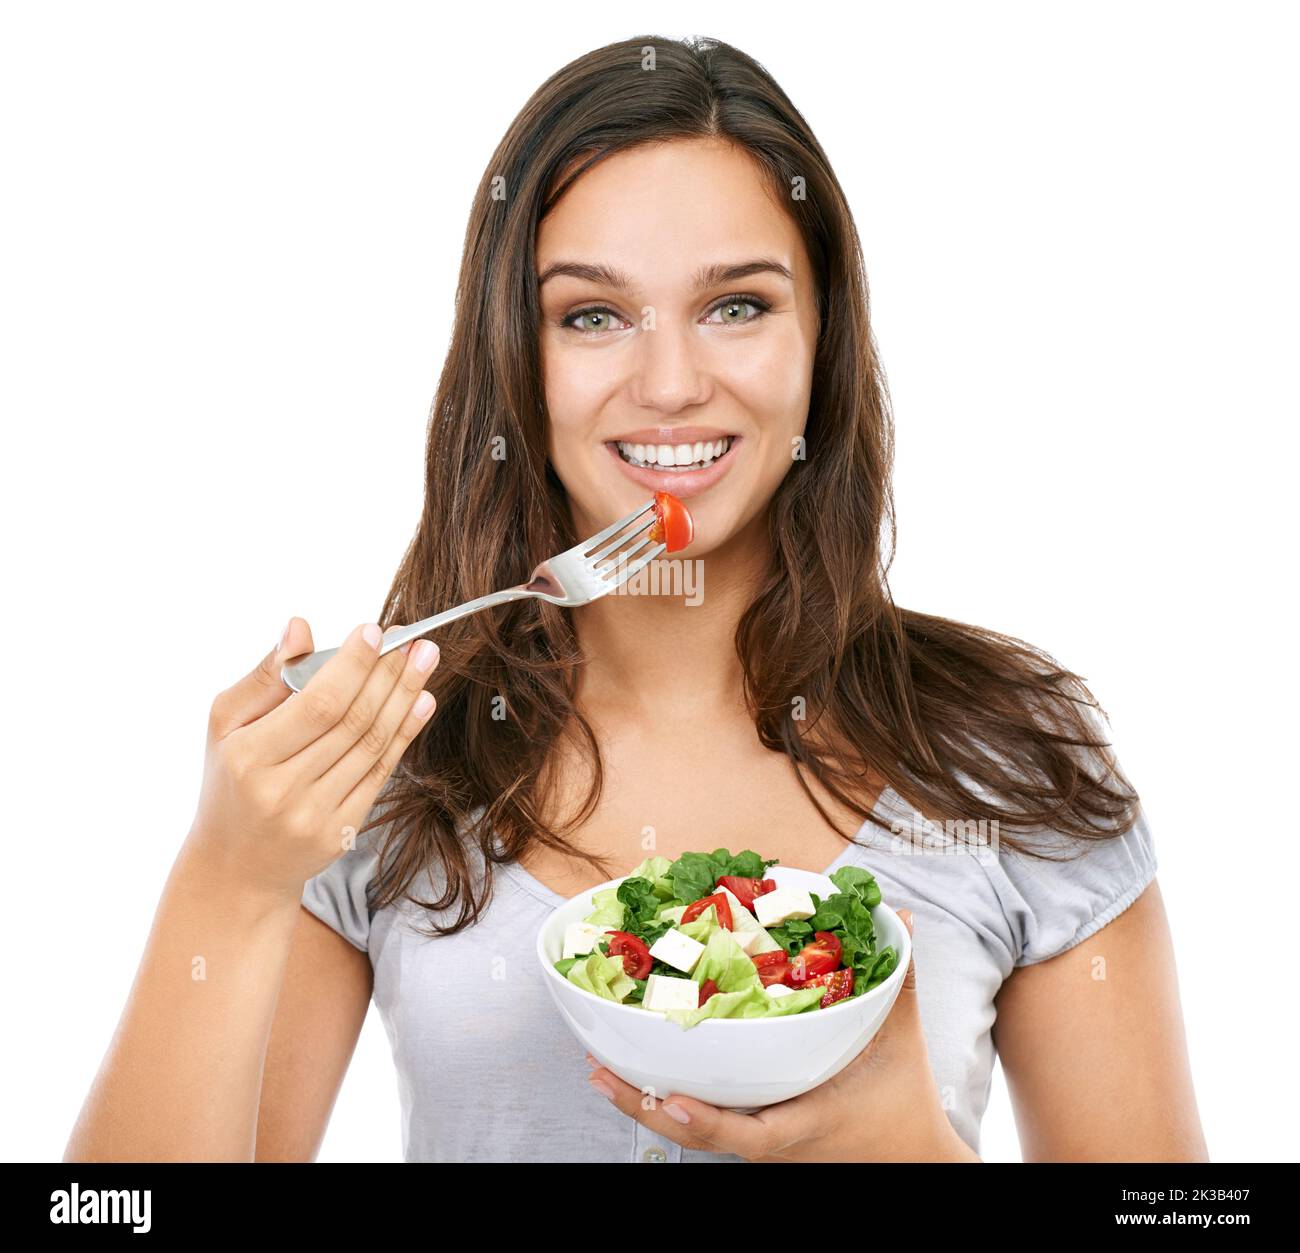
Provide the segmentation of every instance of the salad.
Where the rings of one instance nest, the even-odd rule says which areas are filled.
[[[566,928],[556,970],[571,982],[598,997],[660,1013],[686,1029],[708,1018],[774,1017],[828,1008],[866,992],[884,981],[898,967],[899,955],[891,945],[877,951],[872,909],[882,900],[874,875],[857,867],[842,867],[830,877],[837,891],[825,899],[798,887],[780,887],[765,873],[777,860],[764,860],[756,852],[718,849],[711,853],[687,852],[674,861],[659,856],[646,859],[616,886],[593,893],[590,916]]]

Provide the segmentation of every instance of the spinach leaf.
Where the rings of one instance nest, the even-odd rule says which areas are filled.
[[[666,876],[672,883],[674,897],[689,904],[703,897],[711,894],[718,877],[716,864],[711,854],[685,853],[672,864]]]
[[[710,853],[686,853],[670,866],[666,876],[673,883],[673,895],[687,903],[712,894],[719,879],[728,876],[751,878],[762,878],[767,868],[778,863],[778,859],[764,859],[753,850],[746,850],[734,855],[727,848],[719,848]]]
[[[656,915],[663,904],[650,880],[638,877],[626,879],[618,886],[616,899],[624,908],[623,922],[620,929],[638,937],[650,946],[674,925],[669,921],[657,919]],[[603,941],[602,951],[606,950],[608,941]]]
[[[814,938],[814,932],[821,931],[833,933],[841,943],[841,962],[854,970],[854,997],[884,982],[897,966],[899,955],[891,946],[877,952],[877,938],[870,910],[880,903],[881,897],[878,885],[873,875],[857,867],[843,867],[830,876],[838,891],[823,901],[811,893],[816,912],[808,920],[791,920],[768,931],[792,958]]]
[[[867,991],[881,983],[896,969],[899,962],[899,955],[893,946],[887,946],[876,957],[873,963],[861,973],[855,968],[854,995]],[[862,986],[859,990],[860,981]]]
[[[813,938],[813,927],[810,920],[790,920],[778,926],[768,929],[768,934],[785,949],[789,956],[793,956]]]
[[[765,860],[751,850],[745,850],[730,860],[729,865],[724,874],[737,877],[761,879],[764,875],[767,868],[777,863],[779,859]]]
[[[873,908],[880,904],[881,896],[879,888],[874,876],[867,871],[858,867],[847,866],[839,869],[831,877],[833,883],[845,894],[858,895],[868,908]]]

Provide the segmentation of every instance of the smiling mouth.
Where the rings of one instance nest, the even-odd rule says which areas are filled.
[[[690,444],[635,444],[624,441],[612,441],[611,445],[623,461],[635,467],[671,473],[681,473],[695,471],[708,467],[725,455],[734,441],[733,436],[725,436],[715,441],[703,441]]]

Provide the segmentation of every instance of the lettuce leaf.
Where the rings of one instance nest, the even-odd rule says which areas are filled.
[[[698,1009],[669,1011],[665,1017],[687,1029],[707,1018],[746,1018],[783,1016],[817,1008],[826,992],[823,987],[800,989],[783,998],[769,996],[752,961],[736,941],[732,933],[716,924],[716,912],[712,905],[698,921],[711,923],[713,929],[708,934],[705,949],[691,977],[698,983],[712,979],[720,990]],[[698,924],[692,923],[681,929],[687,931]]]
[[[602,998],[621,1003],[636,989],[636,982],[626,975],[622,958],[611,958],[596,951],[587,956],[586,960],[578,959],[568,968],[566,978],[577,986]]]
[[[707,944],[711,936],[716,932],[724,930],[718,920],[716,907],[710,904],[696,919],[684,924],[678,924],[676,928],[701,944]]]
[[[691,977],[700,984],[712,978],[721,993],[730,993],[751,989],[755,984],[762,985],[753,962],[736,941],[731,932],[718,925],[707,939],[705,951],[701,956]]]
[[[629,878],[641,878],[650,882],[660,901],[665,902],[673,898],[674,894],[671,880],[667,877],[672,864],[669,859],[661,856],[655,856],[645,860],[632,870]]]
[[[770,997],[762,987],[755,974],[755,985],[740,990],[715,994],[702,1006],[693,1010],[673,1010],[667,1012],[666,1017],[687,1029],[709,1018],[762,1018],[782,1016],[816,1009],[825,994],[825,988],[821,987],[799,989],[783,997]]]
[[[612,929],[623,929],[625,906],[618,900],[618,889],[611,888],[593,893],[592,900],[595,910],[583,920],[588,923]]]

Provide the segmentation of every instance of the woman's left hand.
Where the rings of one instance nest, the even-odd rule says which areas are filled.
[[[899,993],[887,1019],[864,1051],[832,1079],[800,1096],[747,1115],[682,1096],[670,1095],[660,1102],[619,1079],[588,1055],[593,1068],[588,1081],[627,1115],[659,1135],[689,1149],[737,1155],[751,1161],[922,1161],[981,1160],[957,1135],[944,1113],[930,1065],[917,1002],[914,955]],[[913,929],[912,911],[899,911],[911,934]]]

